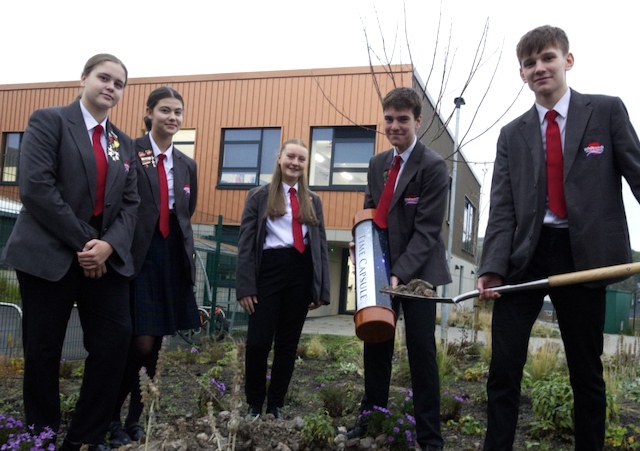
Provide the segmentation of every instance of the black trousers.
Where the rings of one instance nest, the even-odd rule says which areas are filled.
[[[83,331],[84,345],[88,353],[80,394],[66,439],[74,443],[98,444],[103,442],[115,403],[125,364],[132,329],[129,305],[128,280],[108,267],[107,274],[96,280],[84,277],[82,269],[75,260],[66,275],[59,281],[53,282],[22,272],[17,272],[23,304],[23,339],[25,363],[23,392],[26,422],[39,430],[48,425],[57,433],[61,420],[59,390],[59,366],[67,325],[74,302],[76,302]]]
[[[391,305],[398,316],[401,302],[404,315],[407,347],[414,399],[414,414],[416,422],[417,441],[422,448],[428,445],[436,447],[444,447],[440,426],[440,397],[439,376],[436,358],[435,325],[436,303],[406,298],[401,301],[396,298]],[[365,391],[360,410],[371,410],[374,406],[387,407],[388,402],[394,344],[394,339],[379,343],[364,343]]]
[[[603,351],[603,335],[605,312],[606,287],[591,288],[579,285],[501,295],[494,303],[492,326],[492,358],[487,385],[488,403],[488,428],[484,445],[484,451],[499,451],[512,450],[518,415],[522,374],[526,360],[530,332],[542,306],[544,296],[548,293],[555,307],[564,346],[574,395],[575,417],[575,450],[580,451],[601,451],[604,446],[606,407],[606,398],[602,364],[600,358]],[[532,262],[523,282],[542,278],[575,270],[570,246],[568,230],[544,227]]]
[[[259,273],[257,303],[253,314],[249,316],[248,332],[246,346],[246,363],[245,392],[248,404],[252,406],[262,406],[266,397],[268,407],[282,407],[293,372],[296,356],[297,347],[312,296],[312,285],[313,277],[311,253],[308,246],[303,255],[293,248],[264,250]],[[274,354],[268,390],[266,389],[267,373],[267,360],[273,342]]]

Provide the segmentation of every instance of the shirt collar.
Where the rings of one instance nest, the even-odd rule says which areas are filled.
[[[80,106],[83,117],[87,131],[91,131],[98,125],[102,125],[104,130],[106,130],[107,120],[108,122],[108,116],[99,124],[95,119],[89,112],[83,104],[82,101],[79,101]]]
[[[570,100],[571,94],[571,89],[568,88],[567,91],[552,109],[556,111],[561,118],[565,119],[567,118]],[[535,104],[539,117],[539,123],[541,124],[544,122],[546,113],[550,110],[535,102]]]
[[[159,148],[153,139],[153,138],[150,132],[148,135],[150,140],[155,159],[157,160],[159,155],[163,153],[166,157],[166,162],[172,161],[172,159],[173,143],[165,152],[161,152]]]
[[[402,159],[403,163],[407,162],[417,142],[417,136],[416,136],[411,146],[403,152],[400,154],[398,154],[397,150],[394,146],[394,158],[399,155]]]
[[[283,181],[282,184],[284,191],[285,194],[288,194],[290,188],[294,188],[296,191],[297,193],[298,189],[298,184],[297,182],[292,186],[289,185]]]

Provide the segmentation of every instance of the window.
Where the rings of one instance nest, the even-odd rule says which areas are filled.
[[[376,134],[375,126],[365,127],[353,127],[320,127],[312,129],[311,152],[309,175],[309,185],[313,187],[342,187],[346,188],[355,187],[361,188],[367,184],[367,171],[370,158],[374,155]]]
[[[462,244],[462,250],[474,255],[475,251],[475,223],[476,209],[474,205],[465,197],[465,206],[464,210]]]
[[[1,177],[0,182],[4,184],[17,184],[18,180],[18,169],[19,151],[23,133],[19,132],[14,132],[12,133],[3,133],[3,142],[1,166]]]
[[[173,144],[182,152],[188,156],[193,159],[194,158],[196,129],[180,129],[173,137]]]
[[[220,185],[250,186],[263,185],[270,182],[277,159],[280,143],[281,132],[279,128],[256,128],[252,129],[228,129],[223,131],[222,160],[222,166],[220,178]]]

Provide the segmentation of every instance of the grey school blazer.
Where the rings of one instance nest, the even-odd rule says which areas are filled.
[[[579,270],[630,262],[631,256],[627,221],[622,198],[622,176],[627,180],[636,198],[640,200],[640,143],[631,123],[625,106],[619,98],[600,95],[584,95],[572,90],[566,124],[564,150],[564,184],[570,240],[575,267]],[[498,273],[508,283],[519,282],[532,260],[540,235],[546,208],[546,180],[545,157],[538,114],[535,105],[527,112],[504,127],[499,136],[492,184],[490,216],[483,247],[482,261],[479,273]],[[592,286],[608,285],[613,279],[588,284]]]
[[[67,106],[47,108],[35,111],[30,118],[21,143],[19,170],[19,182],[20,196],[23,206],[3,253],[2,260],[16,269],[50,281],[58,281],[66,274],[77,254],[89,240],[97,238],[108,242],[114,250],[107,262],[112,269],[126,277],[133,275],[133,264],[130,251],[139,203],[136,182],[136,162],[129,137],[109,122],[105,132],[118,142],[117,158],[107,157],[108,162],[102,230],[97,230],[90,226],[96,195],[96,167],[94,151],[87,131],[78,100]]]
[[[239,233],[238,254],[236,276],[236,298],[240,299],[246,296],[257,295],[257,282],[266,234],[266,212],[269,184],[251,189],[249,192],[244,209]],[[311,193],[317,219],[318,219],[318,226],[308,225],[308,233],[307,237],[311,252],[313,268],[313,277],[312,298],[308,300],[317,304],[330,304],[330,289],[328,251],[321,200],[315,193]]]

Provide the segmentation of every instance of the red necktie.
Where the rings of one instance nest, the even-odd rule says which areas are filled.
[[[107,174],[107,168],[108,166],[105,154],[101,142],[101,138],[103,131],[103,127],[99,124],[93,128],[92,140],[94,152],[96,160],[97,176],[97,183],[96,198],[93,215],[96,216],[100,215],[104,209],[104,204],[105,186]]]
[[[393,166],[385,183],[383,191],[377,206],[375,215],[374,222],[379,228],[386,229],[388,228],[388,214],[391,202],[394,192],[397,178],[400,168],[402,159],[400,155],[395,156]]]
[[[167,178],[164,166],[165,154],[160,154],[158,157],[158,161],[157,166],[160,190],[160,206],[159,229],[164,239],[169,235],[170,228],[169,221],[169,215],[170,215],[168,203],[169,203],[168,184]]]
[[[549,110],[546,114],[547,123],[546,134],[546,155],[547,177],[547,187],[549,202],[549,209],[558,216],[562,218],[566,217],[567,213],[563,182],[563,159],[562,146],[559,126],[556,120],[558,113],[554,110]]]
[[[299,214],[299,204],[298,199],[296,195],[296,189],[292,187],[289,190],[289,194],[292,211],[292,228],[294,243],[294,247],[301,253],[303,253],[305,249],[304,239],[302,233],[302,225],[300,221]]]

